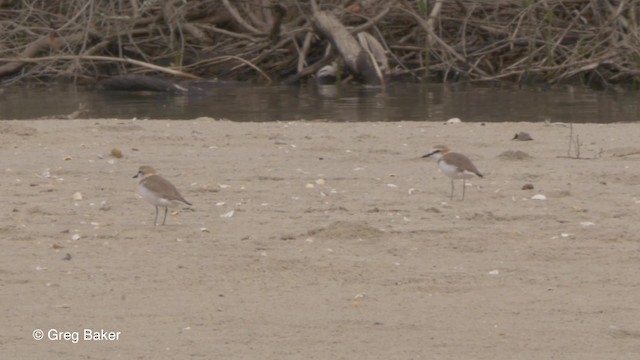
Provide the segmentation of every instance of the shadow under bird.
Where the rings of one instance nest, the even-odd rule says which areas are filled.
[[[139,194],[148,202],[155,206],[156,212],[154,221],[154,225],[158,226],[158,219],[159,207],[164,207],[165,211],[163,221],[161,225],[165,225],[168,209],[170,207],[175,207],[181,204],[193,205],[183,197],[174,185],[159,175],[153,167],[149,166],[141,166],[137,174],[133,178],[141,177],[137,189]]]
[[[447,175],[451,180],[451,193],[450,198],[453,199],[454,189],[454,179],[462,179],[463,183],[463,187],[462,200],[464,200],[466,183],[466,180],[475,177],[473,176],[483,177],[469,158],[462,154],[454,152],[451,152],[449,148],[443,145],[437,145],[430,152],[421,158],[424,158],[433,156],[437,161],[437,163],[441,171]]]

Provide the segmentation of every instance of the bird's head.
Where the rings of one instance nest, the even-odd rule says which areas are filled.
[[[425,158],[433,156],[434,158],[439,159],[444,155],[449,152],[450,152],[449,148],[443,145],[437,145],[432,148],[428,153],[422,156],[422,158]]]
[[[136,174],[136,175],[133,176],[133,178],[137,178],[139,177],[143,178],[148,176],[156,174],[156,170],[153,167],[149,166],[141,166]]]

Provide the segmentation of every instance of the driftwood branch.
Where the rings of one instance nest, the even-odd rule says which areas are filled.
[[[319,10],[313,12],[312,22],[314,27],[324,38],[328,39],[341,56],[346,66],[355,77],[360,79],[363,83],[371,85],[380,85],[383,81],[378,75],[374,62],[362,48],[358,42],[347,29],[335,16]]]

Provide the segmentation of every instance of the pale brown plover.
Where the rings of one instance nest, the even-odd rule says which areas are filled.
[[[181,204],[192,205],[179,192],[174,185],[159,175],[153,167],[149,166],[141,166],[137,174],[133,178],[141,177],[137,189],[139,194],[150,203],[155,206],[156,212],[154,221],[154,225],[158,226],[158,207],[165,207],[164,218],[162,224],[164,226],[167,217],[168,207],[175,207]]]
[[[443,145],[437,145],[430,152],[422,157],[424,158],[432,156],[436,159],[440,170],[448,176],[451,180],[451,194],[450,198],[453,199],[454,187],[454,179],[463,179],[463,192],[462,199],[464,201],[466,180],[476,176],[483,177],[469,158],[462,154],[454,152],[451,152],[449,148]]]

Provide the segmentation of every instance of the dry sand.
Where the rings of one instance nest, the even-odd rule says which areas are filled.
[[[75,120],[71,121],[0,121],[0,135],[3,160],[0,278],[0,359],[636,359],[640,358],[640,182],[638,124],[575,125],[584,159],[566,159],[569,129],[559,125],[520,123],[446,125],[420,122],[380,123],[330,123],[318,122],[242,123],[202,119],[190,121]],[[142,165],[153,165],[195,205],[170,214],[166,226],[153,227],[154,208],[136,194],[135,172]],[[459,182],[455,200],[449,201],[450,182],[432,160],[419,158],[435,144],[445,144],[469,156],[486,177],[472,180],[462,202]],[[118,340],[84,341],[84,329],[120,332]],[[48,340],[50,330],[80,332],[78,342]],[[522,161],[498,156],[508,150],[525,152],[534,158]],[[517,131],[528,131],[536,140],[524,142],[510,140]],[[109,155],[112,148],[119,148],[125,156],[119,160]],[[45,339],[36,342],[31,333],[42,328]],[[545,195],[547,200],[530,200],[536,193]],[[529,182],[534,190],[521,190]]]

